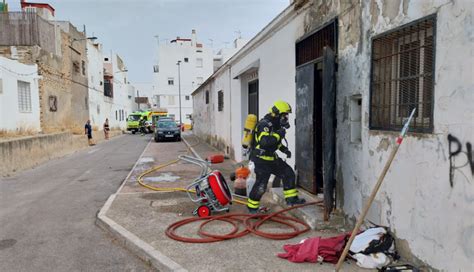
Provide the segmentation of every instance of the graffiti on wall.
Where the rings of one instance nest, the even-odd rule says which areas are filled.
[[[449,176],[450,186],[453,187],[454,175],[455,171],[459,171],[460,168],[466,167],[470,166],[471,176],[474,176],[474,166],[472,150],[472,146],[470,142],[466,142],[465,147],[466,145],[466,151],[463,151],[463,146],[460,140],[456,137],[450,134],[447,137],[449,145],[449,157],[450,163]],[[462,156],[466,156],[466,162],[462,161]],[[457,163],[456,161],[461,161],[461,163]],[[465,178],[469,180],[468,176]]]

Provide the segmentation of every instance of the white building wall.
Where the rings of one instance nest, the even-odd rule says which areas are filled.
[[[192,113],[193,102],[192,101],[191,93],[211,75],[213,71],[213,60],[212,51],[204,46],[200,47],[196,46],[197,42],[194,36],[191,41],[183,41],[177,40],[176,42],[159,45],[158,54],[158,63],[159,71],[155,75],[154,83],[155,89],[153,95],[159,95],[160,99],[160,103],[159,107],[168,109],[168,113],[175,116],[176,120],[179,120],[179,83],[181,83],[181,97],[182,119],[184,124],[191,124],[191,119],[189,118]],[[178,69],[177,62],[181,60],[180,69],[180,77],[178,77]],[[202,67],[198,63],[198,59],[202,59]],[[168,84],[169,79],[174,81],[172,85]],[[184,61],[187,57],[188,62]]]
[[[88,40],[87,43],[87,53],[88,65],[87,65],[89,93],[89,110],[91,125],[98,128],[99,130],[103,130],[103,123],[105,122],[105,118],[110,118],[110,110],[105,103],[104,94],[104,86],[103,82],[104,80],[103,67],[104,69],[103,60],[103,56],[101,48],[101,45],[94,45],[93,42]]]
[[[293,19],[288,21],[288,23],[278,26],[274,34],[255,46],[249,53],[232,63],[231,83],[232,117],[231,115],[232,125],[231,135],[232,141],[232,147],[235,151],[235,157],[238,161],[243,159],[242,155],[241,140],[243,127],[248,111],[247,98],[248,88],[248,81],[259,79],[259,119],[263,118],[271,106],[276,100],[281,99],[287,101],[294,109],[296,96],[295,93],[295,40],[302,36],[304,32],[303,28],[304,12],[297,15],[287,10],[286,13]],[[295,140],[294,113],[290,115],[290,122],[291,126],[287,133],[287,138],[290,150],[295,150]],[[250,66],[254,66],[258,63],[258,76],[244,75],[237,79],[233,79]],[[294,156],[286,161],[290,166],[294,166]]]
[[[35,132],[40,131],[40,107],[39,103],[38,74],[38,70],[37,65],[26,65],[10,59],[2,57],[0,57],[0,130],[14,132],[24,131]],[[25,112],[20,112],[18,97],[18,81],[29,83],[30,89],[31,111]]]
[[[111,111],[109,120],[111,127],[115,127],[126,131],[126,118],[129,113],[133,112],[133,108],[130,108],[132,104],[129,101],[135,98],[129,98],[129,91],[128,75],[126,70],[121,70],[118,66],[118,55],[114,53],[112,57],[113,77],[113,92],[114,96],[113,98],[113,102],[111,106]]]
[[[133,112],[136,108],[134,101],[134,87],[128,81],[126,71],[121,71],[117,65],[117,54],[113,54],[111,59],[110,55],[104,55],[100,46],[95,46],[92,42],[88,41],[87,46],[88,68],[89,100],[89,108],[91,124],[99,130],[103,130],[103,124],[108,117],[110,127],[118,129],[126,129],[126,118],[129,113]],[[112,65],[112,72],[114,77],[113,82],[113,97],[108,97],[104,95],[104,61],[104,57],[110,59],[105,62]]]

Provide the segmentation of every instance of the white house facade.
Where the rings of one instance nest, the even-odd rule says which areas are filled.
[[[154,68],[155,75],[154,80],[154,91],[153,95],[158,107],[167,109],[170,116],[175,117],[176,122],[180,119],[179,106],[180,102],[179,91],[181,92],[181,116],[183,124],[191,124],[192,120],[193,105],[191,94],[204,80],[212,74],[213,70],[213,57],[212,50],[197,42],[196,32],[193,29],[191,38],[177,38],[169,43],[159,45],[158,52],[158,61]]]
[[[0,57],[0,131],[10,132],[14,133],[21,132],[40,132],[40,115],[39,92],[38,84],[39,78],[37,65],[26,65],[11,59]]]
[[[126,68],[121,58],[116,54],[112,54],[112,57],[108,55],[104,55],[100,44],[95,44],[88,40],[87,47],[88,66],[89,110],[91,125],[101,131],[106,118],[108,118],[110,127],[117,129],[126,129],[126,118],[129,113],[133,112],[136,108],[134,101],[135,96],[134,87],[128,81]]]
[[[450,271],[463,271],[472,269],[474,229],[473,221],[474,207],[472,144],[474,140],[474,94],[472,40],[472,11],[467,0],[446,4],[442,1],[432,1],[429,6],[416,1],[381,1],[351,3],[325,1],[317,5],[296,0],[209,78],[193,93],[195,133],[238,161],[243,159],[241,140],[244,121],[248,113],[256,113],[261,119],[276,99],[287,100],[293,107],[292,126],[286,135],[294,157],[286,161],[298,171],[298,186],[311,193],[323,193],[327,213],[331,212],[333,208],[340,209],[352,220],[359,215],[395,143],[395,139],[411,111],[416,108],[417,112],[411,126],[411,131],[403,143],[366,219],[377,224],[388,226],[397,238],[397,247],[402,255],[417,263],[425,263],[435,269]]]

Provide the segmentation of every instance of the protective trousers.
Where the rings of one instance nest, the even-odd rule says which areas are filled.
[[[297,189],[295,187],[295,174],[292,168],[285,162],[279,158],[273,161],[263,161],[257,158],[253,160],[255,167],[256,181],[249,195],[247,206],[251,209],[258,209],[260,205],[260,200],[266,191],[267,185],[271,174],[274,174],[277,178],[281,178],[283,181],[283,186],[285,199],[290,197],[294,197],[298,195]]]

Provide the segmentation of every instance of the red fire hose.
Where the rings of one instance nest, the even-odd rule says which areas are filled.
[[[192,243],[210,243],[242,237],[250,233],[270,239],[279,240],[284,240],[296,237],[297,236],[310,230],[309,225],[302,221],[293,217],[283,215],[281,214],[293,209],[300,208],[305,206],[318,204],[323,201],[317,201],[284,209],[280,211],[268,214],[229,214],[204,217],[194,217],[181,220],[174,223],[169,226],[166,231],[166,235],[172,239],[183,242]],[[233,227],[232,231],[225,234],[217,234],[206,232],[204,229],[205,226],[214,221],[221,221],[229,223]],[[196,238],[180,236],[175,233],[177,229],[183,226],[198,221],[202,221],[197,232],[202,238]],[[269,221],[275,222],[287,226],[294,230],[290,232],[278,233],[265,232],[258,229],[265,223]],[[241,231],[239,225],[243,225],[245,227]],[[304,227],[302,229],[298,228],[298,224]]]

